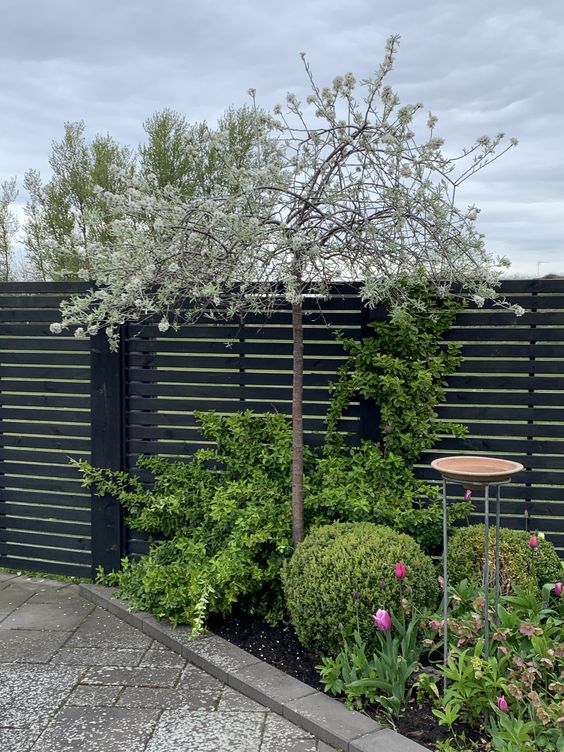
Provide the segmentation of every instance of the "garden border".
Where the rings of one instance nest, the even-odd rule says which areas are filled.
[[[96,605],[105,609],[164,645],[226,684],[274,711],[327,744],[347,752],[425,752],[426,748],[357,712],[348,710],[340,702],[294,678],[216,635],[209,633],[190,640],[190,629],[185,626],[172,627],[167,621],[160,621],[148,613],[130,610],[127,602],[113,597],[114,590],[103,586],[82,583],[78,585],[80,595]]]

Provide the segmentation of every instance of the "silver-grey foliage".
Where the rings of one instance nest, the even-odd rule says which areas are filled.
[[[277,302],[273,286],[289,304],[299,303],[307,287],[322,295],[331,281],[361,280],[361,294],[369,305],[389,298],[401,307],[409,304],[400,281],[415,276],[436,284],[439,291],[456,282],[478,301],[497,297],[495,286],[508,260],[490,256],[476,227],[477,207],[458,208],[455,202],[458,187],[517,143],[503,140],[505,135],[483,136],[456,157],[446,156],[432,114],[425,117],[423,138],[416,135],[422,104],[403,104],[384,80],[392,68],[399,38],[388,39],[384,60],[374,76],[358,84],[350,73],[336,78],[330,87],[319,88],[305,63],[312,90],[305,103],[288,93],[285,108],[277,107],[269,118],[257,110],[252,157],[240,165],[221,141],[225,134],[210,132],[202,136],[214,141],[224,178],[218,193],[183,200],[173,186],[157,191],[143,177],[134,179],[124,193],[103,195],[108,209],[116,215],[112,244],[90,247],[94,279],[99,288],[64,305],[62,327],[77,327],[78,337],[103,327],[114,340],[120,322],[160,315],[162,329],[211,309],[212,316],[228,316],[247,311],[269,311]]]

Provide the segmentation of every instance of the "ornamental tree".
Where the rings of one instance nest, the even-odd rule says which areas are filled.
[[[369,307],[388,300],[396,316],[414,305],[404,281],[416,278],[434,285],[440,294],[453,285],[478,302],[497,297],[495,286],[507,260],[490,256],[476,227],[477,207],[458,208],[455,203],[458,186],[517,144],[500,133],[493,137],[483,136],[457,156],[447,156],[436,132],[437,119],[431,114],[419,124],[422,104],[403,104],[385,81],[393,66],[399,38],[389,38],[382,63],[374,75],[358,84],[351,73],[335,78],[331,86],[319,88],[302,54],[311,91],[304,103],[292,94],[268,116],[254,107],[253,144],[243,165],[229,151],[225,133],[203,133],[221,164],[222,183],[217,191],[185,199],[172,187],[155,192],[141,177],[120,194],[104,193],[107,209],[115,212],[113,245],[98,244],[92,265],[95,286],[87,293],[62,304],[62,323],[53,325],[55,331],[74,327],[76,336],[87,336],[104,329],[114,346],[122,323],[158,318],[160,331],[203,317],[230,319],[252,312],[270,313],[282,304],[291,305],[293,333],[293,458],[292,497],[293,540],[296,545],[303,537],[303,302],[306,295],[327,296],[333,281],[359,280],[361,297]]]

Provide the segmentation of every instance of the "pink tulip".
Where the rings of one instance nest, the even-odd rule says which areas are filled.
[[[535,535],[531,535],[528,542],[531,549],[534,550],[538,547],[539,543],[539,538]]]
[[[497,698],[497,705],[498,709],[502,712],[507,712],[509,708],[506,700],[504,696],[503,695],[498,697]]]
[[[399,579],[404,579],[407,575],[407,569],[404,563],[400,561],[395,564],[395,576]]]
[[[465,491],[464,496],[464,501],[467,502],[472,498],[472,490],[469,489]]]
[[[379,609],[372,617],[374,621],[375,625],[379,631],[389,631],[392,627],[392,623],[391,618],[389,612],[383,609]]]
[[[563,589],[563,583],[561,582],[556,582],[554,586],[553,591],[555,593],[556,597],[560,597],[562,595]]]

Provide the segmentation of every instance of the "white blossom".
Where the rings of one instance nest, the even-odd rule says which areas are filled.
[[[54,323],[51,323],[49,328],[52,334],[59,334],[62,332],[63,328],[61,323],[57,322],[52,322]]]

